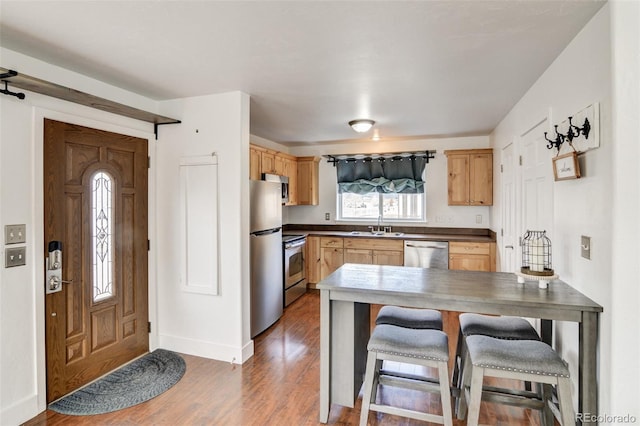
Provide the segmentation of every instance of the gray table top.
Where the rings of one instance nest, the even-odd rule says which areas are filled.
[[[484,313],[490,313],[560,319],[564,316],[570,316],[572,320],[580,321],[580,312],[603,312],[603,307],[561,280],[554,280],[550,282],[547,289],[539,289],[537,282],[518,283],[516,275],[512,273],[432,269],[398,266],[387,266],[356,264],[345,264],[316,285],[319,290],[330,290],[330,299],[345,300],[369,303],[393,303],[410,306]]]

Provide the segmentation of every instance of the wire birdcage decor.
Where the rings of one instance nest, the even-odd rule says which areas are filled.
[[[521,242],[522,250],[522,262],[521,271],[523,274],[539,276],[551,276],[555,274],[552,268],[552,260],[551,241],[546,235],[546,231],[533,231],[527,230]]]

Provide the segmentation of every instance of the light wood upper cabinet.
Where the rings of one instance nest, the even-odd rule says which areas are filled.
[[[298,189],[297,193],[298,197],[298,205],[318,205],[319,199],[319,157],[297,157],[297,181]]]
[[[289,181],[289,202],[285,205],[289,206],[298,204],[298,188],[297,165],[297,161],[294,159],[285,158],[284,161],[284,168],[283,175],[288,177]]]
[[[255,145],[250,145],[250,179],[261,180],[261,173],[275,174],[288,177],[289,181],[289,201],[285,206],[304,205],[317,205],[319,200],[318,189],[319,157],[302,157],[298,158],[285,153],[275,151]]]
[[[493,205],[493,158],[492,149],[477,149],[473,150],[448,150],[444,152],[447,156],[448,174],[448,205],[465,205],[488,206]]]
[[[268,152],[261,152],[261,173],[273,174],[277,174],[275,166],[275,154]]]
[[[262,171],[261,170],[261,152],[253,147],[250,147],[250,180],[260,180]]]
[[[485,271],[496,271],[496,266],[495,243],[456,242],[449,242],[449,269],[462,270]]]

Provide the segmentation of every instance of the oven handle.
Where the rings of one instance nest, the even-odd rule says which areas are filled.
[[[302,241],[299,241],[288,243],[285,244],[285,249],[297,248],[306,244],[306,241],[304,240],[300,240]]]

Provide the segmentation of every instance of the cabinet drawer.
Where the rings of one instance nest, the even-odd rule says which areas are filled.
[[[449,247],[449,252],[453,254],[467,254],[490,255],[491,250],[490,247],[490,243],[484,243],[462,242],[450,242]]]
[[[403,240],[395,240],[376,238],[344,238],[344,248],[364,249],[379,250],[384,250],[403,251]]]
[[[350,248],[344,250],[344,262],[347,263],[365,264],[369,264],[373,263],[373,251],[364,249],[356,249]]]
[[[323,247],[342,248],[343,246],[343,238],[337,237],[321,237],[320,240],[320,246]]]

